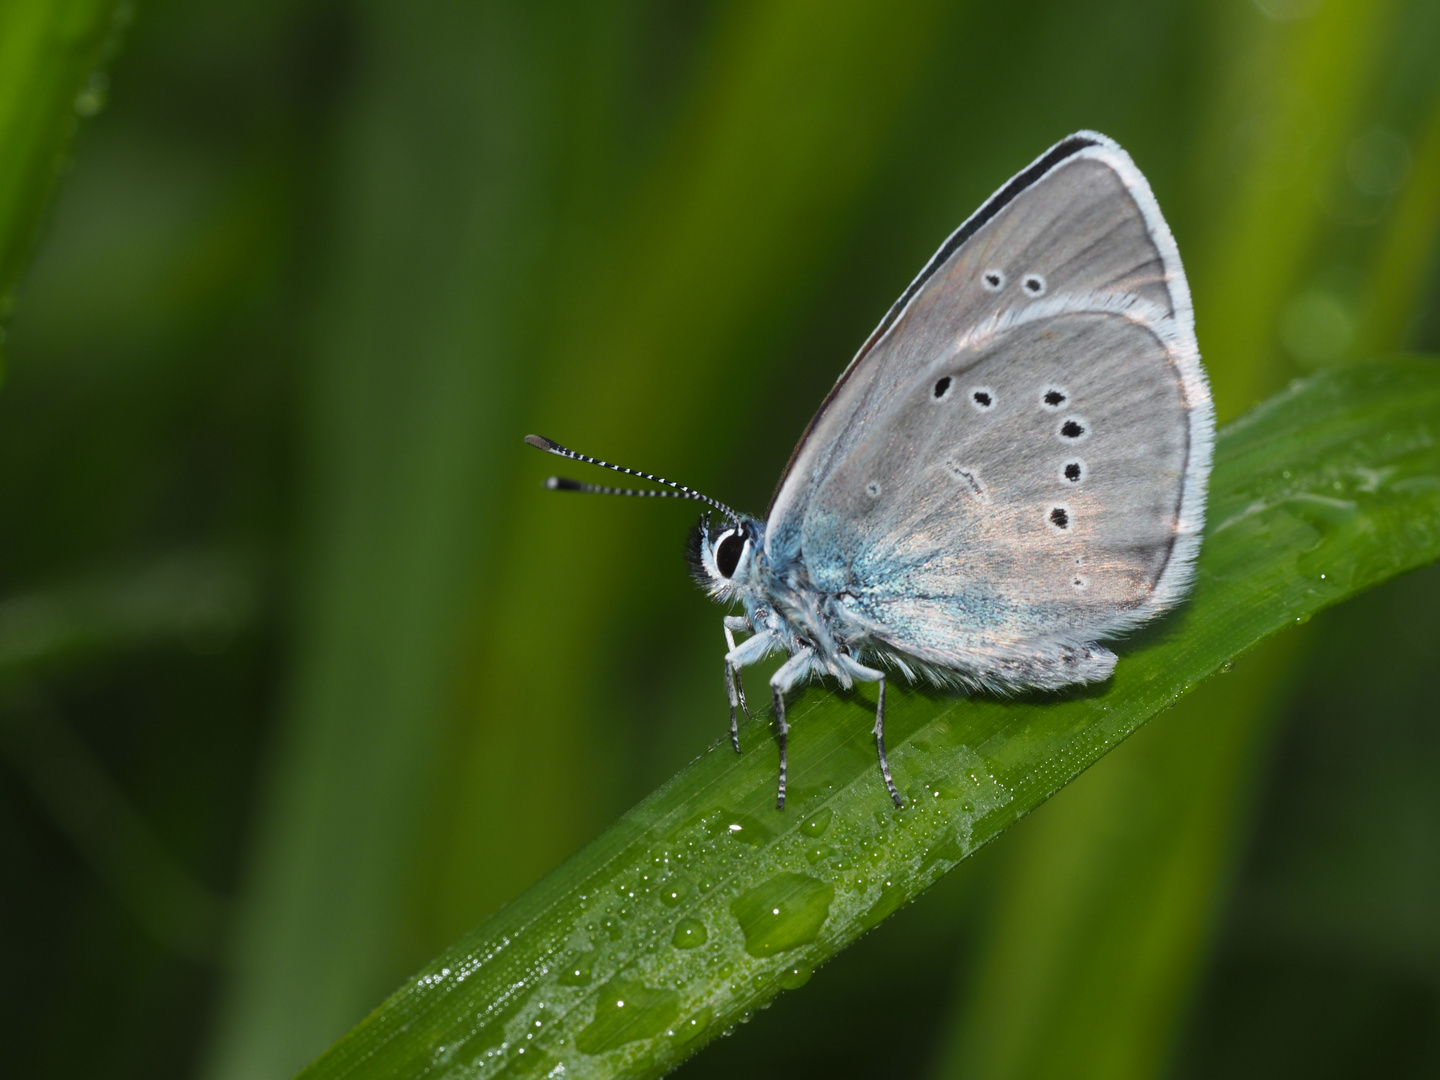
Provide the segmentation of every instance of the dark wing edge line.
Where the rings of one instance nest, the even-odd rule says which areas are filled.
[[[928,280],[968,239],[1024,191],[1039,181],[1058,164],[1088,148],[1109,144],[1119,149],[1111,140],[1094,132],[1078,132],[1063,139],[1014,176],[988,199],[948,237],[892,306],[864,344],[855,359],[861,358],[897,319]]]
[[[766,515],[768,519],[801,448],[857,365],[898,319],[924,285],[955,251],[1007,205],[1062,162],[1085,150],[1100,147],[1114,151],[1129,164],[1130,172],[1140,175],[1118,144],[1104,135],[1091,131],[1080,131],[1066,137],[1047,150],[995,192],[950,235],[888,311],[849,364],[821,403],[797,442],[775,485]],[[1161,217],[1160,223],[1168,239],[1170,235]],[[1150,194],[1147,184],[1144,193]],[[1147,212],[1147,226],[1151,220]],[[1169,245],[1174,249],[1173,237]]]

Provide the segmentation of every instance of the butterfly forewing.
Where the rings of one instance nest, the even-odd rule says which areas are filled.
[[[1136,313],[1085,309],[1081,302],[1058,298],[1034,305],[928,366],[831,470],[812,496],[800,535],[812,582],[824,592],[846,595],[848,607],[888,645],[922,660],[1003,683],[1003,673],[986,670],[995,658],[1024,656],[1038,647],[1089,641],[1131,624],[1147,612],[1181,537],[1182,494],[1191,452],[1186,387],[1162,316],[1152,323]]]
[[[1193,343],[1189,294],[1174,245],[1145,182],[1124,151],[1105,137],[1086,133],[1061,142],[993,197],[941,250],[843,376],[811,424],[778,487],[767,532],[767,549],[773,552],[794,544],[811,497],[830,472],[887,412],[896,394],[907,391],[920,373],[951,352],[964,332],[1043,298],[1065,295],[1133,299],[1176,324]],[[1193,380],[1203,385],[1196,354]]]

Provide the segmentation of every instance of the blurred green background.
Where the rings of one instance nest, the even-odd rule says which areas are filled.
[[[680,505],[547,497],[548,462],[519,441],[529,430],[684,481],[758,513],[807,418],[860,342],[945,235],[1000,183],[1065,133],[1088,126],[1118,138],[1149,177],[1184,254],[1222,422],[1309,370],[1401,349],[1440,350],[1440,4],[1437,0],[757,1],[361,0],[151,0],[138,6],[119,52],[76,102],[84,121],[5,325],[0,450],[0,1069],[13,1077],[286,1078],[345,1031],[415,968],[543,875],[724,731],[719,614],[688,581],[680,554],[693,512]],[[1034,815],[777,1005],[682,1067],[683,1076],[1145,1077],[1428,1076],[1440,1073],[1440,713],[1433,688],[1440,571],[1398,581],[1268,644],[1155,721]]]

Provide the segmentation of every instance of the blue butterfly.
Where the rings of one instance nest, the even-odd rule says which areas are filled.
[[[711,506],[689,538],[691,572],[714,599],[744,608],[723,622],[732,743],[738,752],[737,706],[749,715],[739,671],[778,650],[790,655],[770,680],[780,758],[777,808],[784,807],[787,763],[786,693],[811,675],[878,684],[875,734],[881,775],[896,807],[903,806],[885,754],[885,669],[955,687],[1002,692],[1105,681],[1117,660],[1099,641],[1128,631],[1185,597],[1201,538],[1214,435],[1213,406],[1195,338],[1189,289],[1176,246],[1146,180],[1120,146],[1102,135],[1083,131],[1061,141],[1009,181],[950,236],[885,316],[822,404],[790,458],[764,521],[661,477],[610,464],[532,434],[526,441],[542,450],[653,481],[663,489],[620,489],[551,477],[552,490],[695,499]]]

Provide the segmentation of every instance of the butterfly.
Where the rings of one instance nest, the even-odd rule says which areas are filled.
[[[1119,144],[1095,132],[1079,132],[1058,142],[998,190],[948,238],[883,318],[821,404],[790,458],[763,521],[661,477],[605,462],[532,434],[526,441],[543,450],[659,483],[662,489],[622,489],[550,477],[554,490],[695,499],[711,507],[691,533],[688,554],[693,575],[714,599],[744,609],[723,619],[731,739],[739,753],[737,707],[750,714],[739,671],[779,650],[789,656],[769,680],[780,761],[776,808],[784,807],[787,770],[786,695],[806,678],[829,675],[848,688],[860,681],[878,684],[874,730],[881,776],[896,807],[904,805],[887,760],[884,738],[886,670],[962,689],[1006,693],[1105,681],[1118,658],[1102,644],[1177,604],[1188,592],[1201,539],[1214,436],[1214,408],[1196,341],[1189,289],[1174,240],[1145,178]]]

